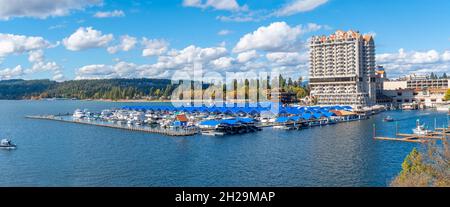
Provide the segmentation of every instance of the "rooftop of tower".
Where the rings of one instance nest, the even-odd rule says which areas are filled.
[[[362,35],[359,31],[349,30],[350,31],[337,30],[335,33],[331,34],[328,36],[324,35],[320,36],[313,36],[312,39],[313,42],[318,42],[316,41],[324,42],[329,41],[342,40],[355,39],[362,38],[366,41],[370,41],[373,40],[373,36],[369,34],[366,34]]]

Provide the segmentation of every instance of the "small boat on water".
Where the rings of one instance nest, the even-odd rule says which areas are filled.
[[[421,125],[419,120],[417,120],[416,128],[413,129],[413,133],[416,135],[428,135],[432,133],[432,131],[431,130],[427,130],[424,124]]]
[[[2,139],[0,142],[0,149],[12,150],[17,148],[17,146],[10,141],[12,140],[6,139]]]
[[[201,132],[202,135],[207,136],[222,136],[227,135],[223,132],[215,131],[205,131]]]
[[[393,122],[394,120],[394,118],[390,116],[388,116],[384,118],[383,121],[388,122]]]

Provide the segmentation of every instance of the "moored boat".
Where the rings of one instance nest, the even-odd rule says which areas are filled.
[[[388,122],[393,122],[394,120],[394,118],[390,116],[388,116],[384,118],[383,121]]]
[[[431,130],[427,130],[424,124],[421,125],[419,120],[417,120],[416,128],[413,129],[413,133],[416,135],[423,135],[423,136],[431,134],[432,132]]]
[[[6,139],[2,139],[0,142],[0,149],[3,149],[12,150],[17,148],[17,146],[10,141],[12,140]]]

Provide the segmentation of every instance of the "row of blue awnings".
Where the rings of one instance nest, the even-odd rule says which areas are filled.
[[[233,125],[246,124],[255,123],[256,121],[255,119],[249,118],[236,118],[232,119],[214,120],[207,120],[200,122],[200,125],[205,126],[216,126],[222,124],[230,125],[233,126]]]
[[[144,111],[162,111],[183,112],[187,112],[192,113],[196,112],[219,113],[223,113],[234,114],[238,113],[255,114],[261,113],[263,111],[269,111],[272,109],[269,107],[260,107],[262,106],[254,107],[208,107],[204,106],[198,107],[184,107],[162,106],[126,106],[121,109],[129,110]],[[345,110],[349,111],[353,108],[349,106],[333,106],[331,107],[281,107],[278,113],[281,114],[289,114],[300,115],[306,113],[314,114],[316,113],[320,113],[328,116],[331,110]]]
[[[326,112],[324,113],[312,113],[314,114],[308,113],[304,113],[298,116],[289,116],[279,117],[274,121],[278,123],[297,122],[301,120],[307,120],[325,118],[329,118],[333,116],[335,116],[335,114],[331,112]]]

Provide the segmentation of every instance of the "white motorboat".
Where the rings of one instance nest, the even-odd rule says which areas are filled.
[[[73,118],[77,119],[81,119],[86,117],[86,113],[79,109],[77,109],[73,114]]]
[[[202,131],[201,134],[205,136],[224,136],[225,134],[224,132],[212,131]]]
[[[427,130],[424,124],[421,125],[419,120],[417,120],[416,128],[413,129],[413,133],[416,135],[428,135],[433,132],[431,130]]]
[[[12,150],[17,148],[17,146],[10,141],[12,140],[6,139],[2,139],[0,142],[0,149],[3,149]]]

